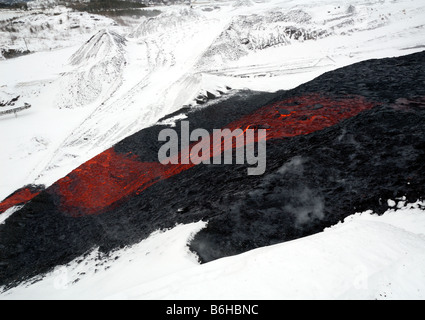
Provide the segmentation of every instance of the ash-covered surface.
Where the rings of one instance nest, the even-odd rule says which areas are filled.
[[[125,194],[118,200],[95,213],[74,208],[71,213],[64,205],[66,187],[88,182],[87,176],[91,168],[100,176],[108,171],[98,160],[84,165],[36,197],[0,225],[0,285],[12,286],[22,281],[51,270],[54,266],[64,264],[98,246],[106,252],[139,242],[155,230],[202,219],[209,221],[208,227],[197,234],[190,246],[204,262],[256,248],[313,234],[353,213],[369,209],[381,212],[387,210],[387,200],[405,196],[411,202],[425,196],[425,52],[399,58],[367,61],[331,72],[293,90],[274,94],[242,92],[226,100],[188,114],[191,128],[221,128],[247,115],[254,114],[262,107],[297,97],[322,96],[335,100],[334,108],[345,108],[338,104],[349,96],[374,104],[356,115],[307,134],[267,141],[267,172],[260,176],[247,176],[247,165],[198,165],[158,179],[147,187]],[[115,155],[107,161],[132,154],[127,163],[135,164],[157,162],[157,152],[161,145],[157,140],[158,132],[165,127],[156,126],[141,131],[121,142],[108,152]],[[115,188],[126,181],[124,168],[113,169],[124,176],[108,176]],[[312,114],[321,110],[322,106],[312,101]],[[282,126],[288,125],[289,118],[282,121]]]

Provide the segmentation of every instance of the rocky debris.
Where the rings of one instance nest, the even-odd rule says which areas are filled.
[[[355,6],[351,5],[350,4],[346,11],[348,15],[349,14],[353,14],[357,11],[356,10]]]
[[[5,59],[10,59],[18,57],[29,54],[32,52],[28,50],[16,49],[1,49],[0,57],[2,57]]]

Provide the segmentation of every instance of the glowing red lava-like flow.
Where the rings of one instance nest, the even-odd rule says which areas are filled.
[[[159,163],[151,162],[142,162],[138,160],[136,156],[129,154],[117,154],[112,147],[82,165],[67,176],[55,183],[53,187],[54,192],[58,193],[61,198],[61,209],[66,212],[74,216],[78,216],[86,214],[95,214],[100,212],[114,203],[132,194],[137,193],[137,194],[161,180],[168,178],[192,167],[194,165],[163,165]]]
[[[0,203],[0,214],[4,212],[8,209],[14,206],[26,203],[27,202],[39,194],[41,192],[38,190],[32,190],[32,189],[28,187],[20,189]]]
[[[367,102],[363,97],[355,96],[334,99],[317,94],[313,94],[304,96],[292,98],[263,107],[252,113],[228,125],[229,128],[267,128],[267,139],[277,139],[309,134],[337,124],[341,121],[352,117],[363,111],[371,109],[377,105],[376,103]]]
[[[171,177],[193,167],[195,164],[172,164],[164,165],[154,162],[141,162],[134,154],[118,154],[111,148],[88,161],[62,179],[55,183],[49,192],[56,194],[60,197],[60,206],[62,210],[73,216],[102,213],[107,208],[130,195],[139,194],[147,188],[160,181]],[[308,134],[334,125],[341,121],[352,117],[365,110],[373,108],[376,104],[368,102],[363,98],[354,96],[336,99],[315,94],[292,98],[263,107],[248,115],[244,116],[240,119],[229,124],[226,128],[233,130],[238,129],[246,130],[263,128],[267,129],[267,139],[278,139]],[[221,151],[224,152],[224,145]]]

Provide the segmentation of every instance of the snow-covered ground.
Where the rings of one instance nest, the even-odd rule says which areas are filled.
[[[59,7],[45,10],[19,11],[0,10],[0,49],[30,50],[31,52],[48,51],[73,45],[79,45],[100,28],[112,28],[118,24],[113,20],[102,16],[89,14],[85,12],[73,12],[63,7]]]
[[[18,104],[29,103],[32,107],[15,115],[0,115],[0,201],[25,184],[51,184],[84,162],[123,139],[185,105],[194,105],[197,96],[208,91],[220,96],[219,91],[231,94],[226,88],[272,91],[293,88],[328,71],[367,59],[397,56],[425,50],[425,3],[421,0],[342,1],[271,0],[267,1],[207,1],[189,6],[158,7],[162,14],[154,18],[131,19],[131,25],[120,25],[109,18],[57,8],[41,12],[0,11],[0,48],[27,49],[36,53],[8,60],[0,60],[0,98],[19,96]],[[116,253],[117,259],[97,260],[95,251],[91,256],[57,270],[52,275],[28,288],[20,287],[0,298],[290,298],[425,298],[425,290],[424,257],[425,218],[418,208],[387,212],[383,217],[364,214],[351,217],[341,224],[314,236],[201,265],[189,252],[186,245],[189,238],[204,226],[204,222],[179,226],[169,231],[156,233],[140,244]]]
[[[101,256],[97,250],[66,265],[58,267],[41,281],[20,286],[0,295],[0,299],[216,299],[419,299],[425,299],[425,203],[421,202],[405,206],[401,200],[398,210],[392,209],[380,216],[368,212],[360,213],[347,217],[344,221],[322,232],[305,238],[255,250],[239,255],[225,258],[201,265],[186,245],[193,235],[206,225],[202,221],[186,225],[179,225],[172,229],[155,233],[139,244],[116,252],[107,257]]]

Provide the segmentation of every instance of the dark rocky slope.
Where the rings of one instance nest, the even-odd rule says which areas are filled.
[[[208,227],[198,234],[189,246],[204,262],[256,248],[313,234],[355,212],[371,209],[381,213],[387,209],[387,200],[405,196],[411,202],[425,196],[425,52],[398,58],[367,61],[331,72],[293,90],[270,94],[254,92],[239,92],[226,99],[188,113],[191,128],[203,128],[211,131],[215,128],[268,128],[266,174],[259,176],[247,176],[247,165],[187,165],[163,166],[158,163],[157,155],[160,144],[157,139],[162,126],[147,128],[126,139],[80,167],[35,197],[0,226],[0,285],[12,286],[21,281],[48,271],[57,265],[64,264],[96,247],[106,252],[139,242],[155,230],[202,219],[208,221]]]

